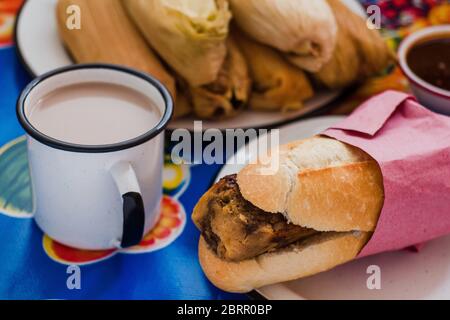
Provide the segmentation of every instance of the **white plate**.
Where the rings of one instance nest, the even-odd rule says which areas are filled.
[[[340,96],[341,92],[339,91],[323,91],[321,92],[317,92],[313,98],[306,101],[304,107],[300,110],[293,112],[286,113],[276,112],[266,112],[250,111],[246,110],[234,118],[218,121],[202,121],[202,128],[205,130],[212,128],[224,129],[243,128],[258,128],[275,126],[282,123],[301,118],[303,116],[309,115],[313,112],[318,112],[327,108],[335,100]],[[169,129],[185,128],[189,130],[193,130],[195,118],[194,116],[189,116],[181,119],[172,120],[168,125]]]
[[[450,299],[450,235],[430,242],[418,253],[403,251],[385,253],[356,260],[323,273],[303,279],[264,287],[256,290],[267,299],[415,299]],[[280,140],[282,144],[315,135],[339,121],[343,117],[329,116],[300,121],[280,128]],[[367,268],[372,265],[380,266],[381,272],[381,290],[368,290],[367,285],[368,276]],[[244,165],[226,164],[219,173],[217,180],[226,175],[238,172]],[[256,144],[258,140],[253,140],[250,144]],[[246,151],[241,149],[236,153],[242,153]]]
[[[57,0],[27,0],[20,11],[17,22],[16,33],[16,44],[24,64],[30,73],[34,75],[40,75],[54,69],[72,64],[74,63],[69,56],[58,36],[55,10]],[[324,91],[317,93],[315,97],[307,101],[303,109],[295,112],[285,113],[276,113],[245,111],[238,116],[232,119],[221,121],[203,121],[203,129],[214,128],[224,129],[227,128],[243,128],[272,126],[301,117],[326,107],[340,95],[341,91]],[[193,129],[194,116],[183,119],[175,120],[168,125],[170,129],[182,128]],[[344,0],[351,8],[360,14],[364,15],[362,8],[356,0]]]

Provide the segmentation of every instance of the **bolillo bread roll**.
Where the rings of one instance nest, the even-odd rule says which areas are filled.
[[[208,279],[215,285],[225,291],[239,293],[249,292],[257,288],[276,283],[294,280],[316,274],[325,271],[354,259],[369,239],[369,233],[359,232],[348,232],[346,233],[326,233],[319,235],[297,245],[293,245],[285,250],[266,253],[253,259],[244,260],[240,262],[229,262],[219,258],[210,249],[202,236],[199,242],[199,257],[200,263]]]
[[[383,188],[381,172],[377,163],[371,157],[361,150],[333,139],[322,137],[315,137],[311,139],[297,141],[280,147],[280,160],[278,173],[271,175],[259,175],[262,165],[258,164],[248,165],[238,174],[237,179],[243,197],[259,208],[270,213],[282,212],[292,223],[320,231],[374,231],[383,200]]]
[[[354,259],[367,242],[375,228],[384,200],[384,192],[382,174],[377,162],[361,150],[333,139],[319,136],[309,139],[297,141],[280,147],[279,153],[270,155],[279,159],[279,169],[271,175],[261,174],[262,164],[250,164],[235,176],[229,176],[221,180],[202,197],[194,209],[192,218],[202,234],[199,244],[199,260],[206,275],[215,285],[224,290],[234,292],[246,292],[265,285],[296,279],[324,271]]]

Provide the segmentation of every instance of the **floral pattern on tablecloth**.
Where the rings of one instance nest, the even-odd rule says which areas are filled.
[[[0,148],[0,230],[2,246],[0,252],[0,299],[140,299],[205,299],[242,298],[241,295],[226,294],[207,282],[198,263],[197,255],[198,231],[186,218],[185,208],[190,212],[198,199],[207,189],[220,168],[219,164],[214,166],[201,165],[189,167],[176,166],[166,159],[164,174],[162,217],[157,227],[145,237],[140,245],[127,251],[110,250],[98,251],[87,251],[70,248],[53,241],[38,230],[31,218],[33,209],[31,185],[27,168],[25,137],[12,140],[22,134],[14,113],[14,102],[24,84],[29,81],[14,52],[13,43],[13,30],[15,16],[23,0],[0,0],[0,89],[0,138],[4,147]],[[379,4],[382,14],[383,34],[391,48],[396,49],[400,41],[408,34],[425,26],[450,23],[450,1],[440,0],[360,0],[365,6]],[[407,81],[398,68],[390,68],[378,77],[370,79],[354,91],[334,112],[339,113],[348,113],[370,96],[388,89],[408,91]],[[83,290],[66,290],[66,264],[83,265]],[[167,245],[171,245],[164,250],[158,250]]]
[[[175,241],[182,232],[186,223],[186,215],[183,205],[178,201],[178,197],[182,195],[190,181],[190,173],[189,166],[179,166],[170,162],[170,157],[166,156],[163,172],[163,186],[164,196],[162,200],[160,218],[156,225],[143,239],[139,245],[125,249],[102,250],[94,251],[72,248],[59,243],[44,234],[42,242],[45,253],[52,259],[60,263],[71,265],[75,264],[83,265],[101,261],[120,253],[129,254],[147,253],[162,249]],[[33,196],[27,156],[26,137],[20,137],[0,148],[0,213],[16,218],[32,218],[33,204]]]
[[[16,14],[22,4],[23,0],[0,0],[0,48],[4,46],[8,46],[12,44],[13,32]]]

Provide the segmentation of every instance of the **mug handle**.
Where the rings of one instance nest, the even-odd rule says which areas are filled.
[[[121,162],[114,165],[110,170],[111,173],[117,187],[122,197],[123,203],[123,229],[122,238],[120,243],[120,247],[123,248],[131,247],[140,243],[143,237],[145,221],[145,214],[144,205],[139,185],[135,171],[129,162]]]

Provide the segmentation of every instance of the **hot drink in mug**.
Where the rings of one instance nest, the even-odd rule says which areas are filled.
[[[53,239],[69,246],[94,250],[133,246],[139,243],[143,235],[155,225],[159,216],[162,193],[162,181],[164,130],[173,112],[172,100],[168,92],[159,82],[144,74],[128,69],[111,65],[77,65],[54,71],[35,80],[24,90],[18,102],[17,109],[19,121],[26,131],[30,167],[35,203],[35,219],[40,228]]]

